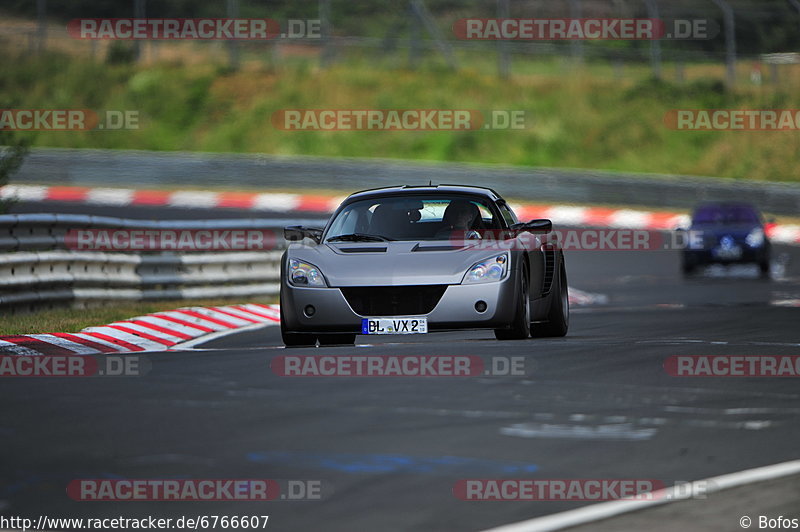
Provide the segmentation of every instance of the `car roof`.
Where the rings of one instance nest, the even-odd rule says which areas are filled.
[[[363,199],[374,197],[421,193],[426,194],[451,193],[477,195],[486,197],[494,201],[502,199],[500,195],[492,189],[487,187],[464,185],[441,184],[439,185],[401,185],[377,188],[364,190],[354,193],[347,197],[346,201],[352,201],[356,199]]]
[[[759,224],[763,223],[763,217],[760,211],[753,205],[747,202],[727,201],[720,201],[718,202],[703,202],[696,206],[691,215],[691,223],[701,225],[712,223],[713,224],[737,225],[757,223]]]
[[[740,208],[750,209],[754,211],[758,211],[758,209],[755,205],[746,202],[728,201],[712,201],[710,202],[702,202],[695,206],[695,210],[714,208],[721,209],[742,209]]]

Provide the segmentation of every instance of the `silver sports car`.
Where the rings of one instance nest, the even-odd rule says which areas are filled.
[[[546,240],[553,227],[549,220],[542,219],[520,224],[507,203],[492,189],[469,186],[431,185],[390,187],[359,192],[346,198],[323,228],[294,226],[283,229],[286,239],[292,242],[282,257],[280,299],[282,339],[288,347],[354,343],[357,334],[423,334],[437,330],[492,329],[499,340],[566,335],[570,315],[563,252]]]

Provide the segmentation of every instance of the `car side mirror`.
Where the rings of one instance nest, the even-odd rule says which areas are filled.
[[[298,226],[289,226],[284,228],[284,239],[290,242],[296,242],[301,241],[305,238],[309,238],[318,244],[320,243],[322,235],[323,229],[310,227]]]
[[[528,222],[512,224],[511,228],[515,233],[528,232],[536,234],[549,234],[552,230],[552,221],[548,219],[535,219]]]

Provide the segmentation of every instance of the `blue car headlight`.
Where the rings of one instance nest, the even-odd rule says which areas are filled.
[[[319,268],[309,263],[296,259],[290,259],[288,262],[288,272],[287,272],[289,283],[295,286],[306,287],[327,287],[324,278]]]
[[[748,246],[753,247],[760,247],[765,243],[765,238],[764,231],[760,228],[756,228],[751,231],[747,236],[745,240]]]
[[[505,277],[508,271],[509,258],[508,254],[499,254],[476,263],[468,269],[461,284],[474,284],[500,281]]]

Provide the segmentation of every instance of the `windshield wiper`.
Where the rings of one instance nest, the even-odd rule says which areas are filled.
[[[327,242],[345,241],[352,242],[384,242],[393,240],[393,239],[379,235],[375,235],[359,233],[354,233],[352,234],[347,234],[335,236],[327,239]]]

